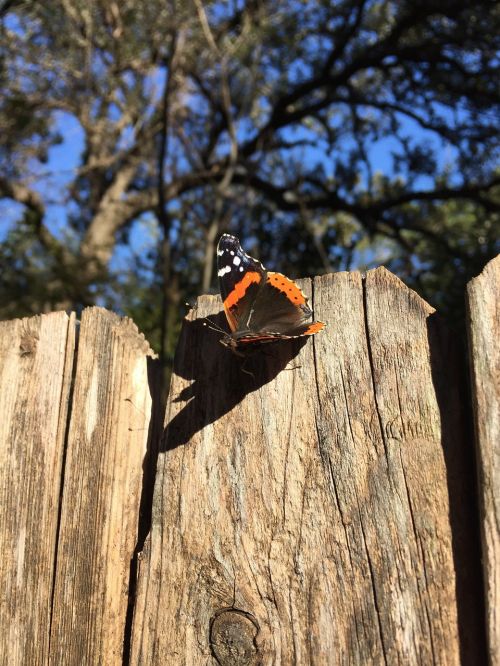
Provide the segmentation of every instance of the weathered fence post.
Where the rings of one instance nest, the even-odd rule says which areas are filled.
[[[1,665],[46,664],[48,659],[52,588],[57,538],[58,510],[67,413],[73,362],[75,333],[74,316],[68,317],[63,311],[49,315],[0,323],[0,661]]]
[[[487,626],[490,664],[500,664],[500,341],[500,256],[488,263],[480,276],[469,283],[467,292],[470,360],[477,447],[477,464],[479,475],[479,492],[481,511],[481,525]]]
[[[133,323],[96,307],[83,311],[75,368],[73,362],[75,335],[74,318],[61,313],[0,324],[0,460],[0,553],[0,663],[11,665],[59,664],[64,665],[121,665],[129,594],[130,567],[136,545],[144,459],[151,415],[147,360],[151,350]],[[65,420],[73,372],[69,427]]]
[[[300,341],[269,347],[244,364],[217,344],[217,336],[202,326],[201,317],[220,311],[219,299],[204,297],[185,325],[178,348],[155,487],[151,533],[140,562],[132,641],[131,664],[261,664],[436,664],[479,663],[484,656],[483,623],[471,469],[473,444],[468,427],[461,362],[448,335],[426,303],[383,268],[366,275],[341,273],[313,281],[315,315],[329,326],[301,348]]]
[[[485,660],[484,612],[475,489],[471,411],[460,349],[431,308],[384,268],[366,274],[340,273],[302,283],[327,329],[311,339],[266,345],[244,362],[217,343],[219,335],[203,325],[203,317],[220,312],[220,299],[204,296],[185,321],[176,356],[163,438],[154,433],[156,392],[151,383],[151,350],[132,322],[96,307],[84,311],[79,336],[75,336],[75,317],[60,313],[0,324],[0,665],[128,665],[387,664],[479,664]],[[498,312],[500,257],[469,287],[470,345],[479,470],[490,662],[498,664],[499,437],[499,377]],[[141,504],[148,514],[147,446],[160,447],[150,534],[142,547],[148,516],[139,527]]]

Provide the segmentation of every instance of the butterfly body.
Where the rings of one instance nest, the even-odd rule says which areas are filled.
[[[219,241],[217,252],[218,274],[224,309],[231,333],[225,335],[221,342],[235,353],[247,351],[262,343],[311,335],[323,329],[325,325],[321,322],[309,322],[312,312],[305,296],[296,283],[280,273],[266,271],[261,263],[244,252],[237,238],[225,233]]]

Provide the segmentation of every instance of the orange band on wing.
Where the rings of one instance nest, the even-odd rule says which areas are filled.
[[[232,332],[236,331],[238,324],[238,322],[236,318],[226,306],[224,304],[224,310],[230,329]]]
[[[325,324],[322,322],[316,321],[311,324],[308,328],[302,335],[311,335],[315,334],[325,328]]]
[[[259,283],[261,280],[261,275],[257,272],[250,271],[245,273],[241,281],[235,284],[234,288],[228,295],[224,302],[224,307],[227,311],[238,302],[244,295],[248,287],[253,283]]]
[[[298,286],[291,280],[282,274],[273,272],[268,272],[268,281],[272,286],[285,294],[290,301],[297,305],[302,305],[306,303],[306,298]]]

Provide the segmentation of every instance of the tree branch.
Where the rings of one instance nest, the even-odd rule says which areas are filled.
[[[31,220],[32,226],[44,248],[53,256],[58,257],[61,262],[67,267],[71,266],[74,261],[74,256],[69,250],[52,235],[43,222],[45,214],[45,207],[42,199],[39,194],[21,183],[17,183],[0,176],[0,198],[3,197],[11,199],[25,206],[34,214]]]
[[[24,205],[34,213],[39,220],[43,219],[45,212],[45,208],[42,199],[39,194],[22,184],[11,181],[4,177],[0,176],[0,197],[9,198]]]

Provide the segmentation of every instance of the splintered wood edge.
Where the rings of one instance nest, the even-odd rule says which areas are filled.
[[[500,337],[500,255],[488,262],[479,276],[472,279],[467,286],[467,326],[471,383],[480,505],[480,520],[484,567],[483,577],[485,586],[486,620],[490,663],[497,663],[500,657],[500,575],[500,529],[498,523],[500,500],[500,412],[500,351],[498,341]]]
[[[97,306],[93,306],[84,309],[82,313],[82,322],[87,318],[93,315],[107,319],[114,326],[114,332],[125,340],[134,347],[136,351],[141,352],[147,356],[155,359],[159,357],[152,349],[144,334],[140,331],[138,327],[132,319],[126,316],[121,316],[102,307]]]
[[[398,277],[386,268],[383,265],[374,269],[368,270],[362,280],[367,284],[381,285],[385,284],[392,289],[404,290],[413,301],[414,305],[422,309],[423,312],[427,314],[433,314],[436,310],[414,290],[406,284]]]

